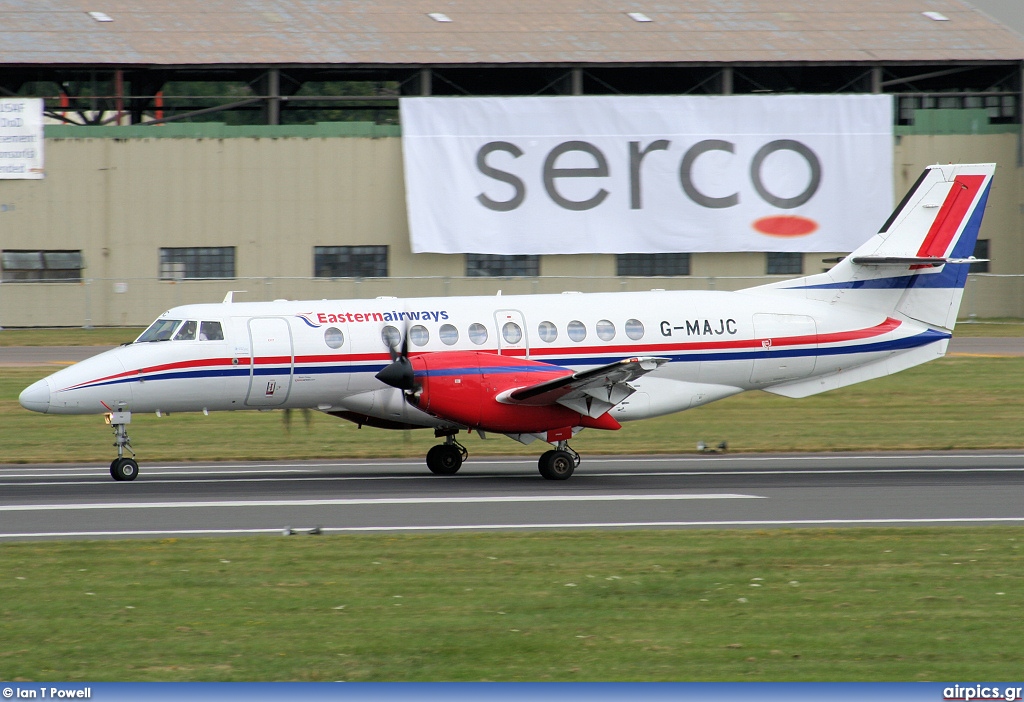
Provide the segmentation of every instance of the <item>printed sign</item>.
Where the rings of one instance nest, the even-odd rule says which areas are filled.
[[[466,98],[401,98],[403,149],[411,243],[413,252],[512,254],[709,252],[718,251],[847,252],[877,232],[893,208],[892,97],[881,95],[730,96]]]
[[[0,179],[43,179],[43,100],[39,98],[0,98]]]

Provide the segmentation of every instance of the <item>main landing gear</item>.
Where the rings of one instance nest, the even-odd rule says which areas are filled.
[[[455,439],[454,433],[445,433],[440,430],[435,430],[435,437],[445,436],[445,443],[433,446],[427,453],[426,462],[429,469],[432,473],[439,475],[453,475],[457,473],[463,463],[468,457],[468,450]]]
[[[559,441],[554,449],[543,453],[538,462],[539,471],[543,478],[550,480],[567,480],[579,465],[581,460],[579,454],[569,447],[567,441]]]
[[[134,458],[135,454],[130,445],[130,440],[127,433],[126,426],[131,420],[131,412],[116,412],[106,415],[106,420],[113,428],[115,439],[114,445],[117,449],[118,455],[110,464],[110,476],[117,481],[133,481],[138,475],[138,463]],[[125,448],[132,454],[132,458],[124,457]]]
[[[468,450],[456,440],[453,432],[447,432],[443,430],[435,430],[435,436],[445,436],[445,443],[433,446],[427,453],[426,458],[427,468],[436,475],[455,475],[468,457]],[[566,441],[559,441],[554,448],[541,455],[538,462],[539,471],[542,477],[548,480],[567,480],[579,465],[581,461],[580,455],[570,447]]]

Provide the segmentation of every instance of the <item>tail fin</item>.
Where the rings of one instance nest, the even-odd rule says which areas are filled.
[[[916,320],[929,326],[953,330],[974,251],[996,164],[963,164],[928,167],[876,235],[840,262],[828,273],[762,286],[766,290],[801,290],[808,297],[838,304],[851,304],[892,316]]]

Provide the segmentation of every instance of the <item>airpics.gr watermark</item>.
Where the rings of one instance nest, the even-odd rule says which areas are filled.
[[[970,686],[957,685],[943,688],[943,700],[951,702],[957,700],[966,702],[972,700],[1002,700],[1006,702],[1014,702],[1022,699],[1023,686],[989,686],[978,684]]]

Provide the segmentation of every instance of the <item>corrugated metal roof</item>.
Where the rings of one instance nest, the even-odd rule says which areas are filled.
[[[1024,39],[960,0],[509,0],[245,0],[0,0],[0,65],[46,64],[189,65],[230,64],[352,64],[401,65],[433,64],[574,63],[854,62],[992,61],[1024,59]],[[626,12],[643,12],[652,22],[636,22]],[[940,12],[948,21],[929,20],[925,11]],[[452,22],[437,22],[428,13],[445,13]],[[97,21],[88,12],[104,12],[112,21]]]

